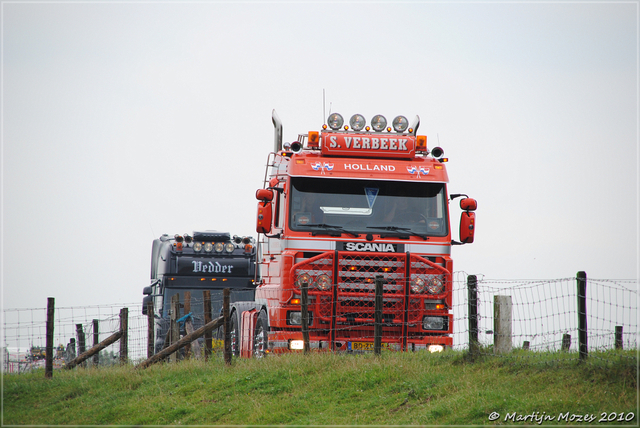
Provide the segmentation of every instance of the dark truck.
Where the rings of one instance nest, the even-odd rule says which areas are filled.
[[[223,289],[230,288],[231,303],[238,301],[253,301],[255,297],[256,260],[256,245],[253,237],[230,236],[228,232],[205,231],[193,233],[193,236],[186,235],[176,235],[172,237],[166,234],[153,241],[151,267],[151,284],[143,289],[144,296],[142,313],[146,315],[148,302],[153,301],[155,324],[155,353],[165,348],[165,339],[170,323],[170,305],[172,297],[176,294],[180,294],[180,303],[184,302],[185,292],[191,292],[191,311],[194,330],[204,325],[204,309],[203,290],[210,290],[212,313],[214,318],[221,314],[223,298]],[[181,328],[184,335],[184,323]]]

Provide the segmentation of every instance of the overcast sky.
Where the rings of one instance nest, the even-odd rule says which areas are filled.
[[[571,277],[583,269],[591,279],[638,279],[638,2],[450,3],[408,2],[379,3],[89,2],[2,2],[2,304],[4,308],[46,307],[46,297],[56,297],[56,307],[142,301],[142,288],[149,283],[151,243],[161,235],[215,229],[255,237],[256,189],[261,188],[267,156],[273,145],[272,108],[284,123],[285,142],[323,125],[323,89],[326,94],[326,109],[348,117],[352,114],[421,117],[420,134],[427,134],[430,147],[439,142],[449,160],[450,193],[464,193],[478,200],[476,243],[453,248],[454,270],[497,279],[550,279]],[[452,230],[458,239],[459,204],[452,202]]]

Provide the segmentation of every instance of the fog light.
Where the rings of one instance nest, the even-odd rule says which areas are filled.
[[[333,130],[337,130],[341,128],[344,122],[344,121],[343,117],[339,114],[338,113],[334,113],[330,115],[328,119],[328,123],[329,127]]]
[[[303,350],[304,348],[304,344],[303,340],[290,340],[289,343],[289,349],[292,350]]]
[[[432,353],[439,352],[443,352],[444,350],[444,346],[442,345],[429,345],[428,347],[428,351]]]
[[[444,318],[442,317],[430,317],[428,316],[423,318],[423,329],[426,330],[444,330]]]

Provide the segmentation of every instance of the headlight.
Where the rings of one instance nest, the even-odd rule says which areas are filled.
[[[371,125],[374,130],[379,132],[384,130],[386,128],[387,122],[386,118],[384,116],[380,115],[375,115],[372,120]]]
[[[205,252],[211,252],[213,249],[213,243],[209,242],[207,242],[204,244],[204,248]]]
[[[443,352],[444,350],[444,346],[442,345],[429,345],[428,350],[431,353],[439,352]]]
[[[411,285],[410,285],[412,293],[417,294],[423,293],[425,288],[425,283],[423,279],[419,277],[416,277],[411,280]]]
[[[359,114],[354,114],[350,119],[350,125],[353,131],[360,131],[364,128],[366,124],[366,120],[363,116]]]
[[[292,350],[303,350],[304,348],[304,341],[302,340],[290,340],[289,343],[289,349]]]
[[[235,247],[233,243],[231,242],[229,242],[224,245],[224,250],[229,253],[231,253],[234,251]]]
[[[408,121],[406,117],[402,116],[398,116],[393,120],[392,125],[395,131],[400,133],[405,131],[408,127]]]
[[[430,294],[439,294],[443,292],[444,290],[444,284],[441,278],[436,276],[432,276],[434,277],[429,278],[426,285],[427,291]]]
[[[201,242],[195,242],[193,246],[193,248],[195,252],[199,252],[202,251],[203,246]]]
[[[434,317],[428,316],[423,318],[423,329],[426,330],[445,330],[445,326],[444,317]]]
[[[218,253],[222,252],[224,248],[224,244],[221,242],[217,242],[216,244],[215,242],[214,248],[215,252],[219,252]]]
[[[322,274],[317,278],[316,283],[315,282],[317,288],[322,291],[325,291],[331,288],[331,280],[328,275],[324,274]]]
[[[310,288],[312,284],[312,278],[309,274],[305,273],[303,273],[303,274],[299,276],[297,280],[295,282],[296,287],[301,288],[302,284],[306,282],[308,286],[308,288]]]
[[[340,129],[343,125],[344,124],[344,120],[342,116],[338,113],[334,113],[329,116],[327,125],[333,130],[337,130]]]

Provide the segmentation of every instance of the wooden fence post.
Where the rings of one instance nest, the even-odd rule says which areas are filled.
[[[375,277],[375,290],[374,313],[374,355],[381,355],[382,341],[381,343],[382,333],[383,303],[383,288],[384,280],[383,276],[379,275]]]
[[[211,301],[210,290],[203,290],[203,301],[205,325],[209,324],[212,319],[212,308]],[[211,331],[207,331],[204,336],[205,342],[205,348],[204,352],[205,358],[207,362],[212,352],[212,336]]]
[[[479,351],[478,328],[478,322],[477,291],[477,275],[470,275],[467,277],[468,297],[469,335],[469,353],[472,359],[478,356]]]
[[[123,333],[121,329],[102,342],[95,345],[87,351],[79,355],[70,361],[65,365],[65,369],[72,369],[77,365],[82,363],[89,358],[98,354],[101,350],[114,343],[121,338]]]
[[[310,350],[309,324],[308,301],[308,283],[304,281],[301,285],[301,327],[303,339],[303,353],[308,354]]]
[[[120,364],[126,364],[128,360],[128,308],[122,308],[120,312],[120,330],[122,334],[120,338]]]
[[[99,344],[99,320],[97,319],[93,319],[93,347],[94,347]],[[99,366],[99,353],[96,353],[93,358],[93,363],[95,367]]]
[[[587,325],[586,302],[586,296],[587,276],[585,271],[581,271],[577,273],[577,285],[578,291],[577,295],[578,301],[578,323],[579,345],[579,357],[582,362],[588,357],[588,344]]]
[[[54,328],[54,314],[55,298],[48,298],[47,309],[46,335],[45,362],[45,378],[52,378],[53,372],[53,350]]]
[[[623,348],[623,326],[615,326],[615,349],[619,349],[622,350]]]
[[[170,325],[169,330],[170,334],[169,347],[180,339],[180,335],[179,328],[177,321],[180,317],[180,297],[178,292],[172,296],[171,301]],[[175,352],[170,355],[170,362],[174,363],[178,360],[178,356]]]
[[[78,355],[80,355],[86,352],[86,336],[83,330],[83,325],[81,324],[76,324],[76,330],[78,349]],[[87,366],[83,363],[83,367]]]
[[[494,295],[494,353],[499,354],[509,353],[512,349],[512,300],[511,296],[506,296]]]
[[[232,353],[230,337],[230,289],[226,287],[223,291],[223,335],[224,333],[223,342],[223,348],[224,360],[227,365],[231,365],[232,361]]]
[[[565,352],[567,352],[570,350],[571,342],[571,335],[569,334],[563,334],[562,341],[561,350]]]
[[[150,358],[155,352],[155,326],[154,309],[153,300],[150,300],[147,304],[147,320],[148,326],[147,332],[148,336],[147,341],[147,358]]]
[[[185,316],[191,312],[191,292],[189,291],[185,291],[184,296],[184,310],[183,312]],[[191,358],[190,357],[192,352],[191,349],[191,343],[189,343],[185,348],[185,359]],[[186,328],[187,320],[185,320],[185,331],[186,333]]]

